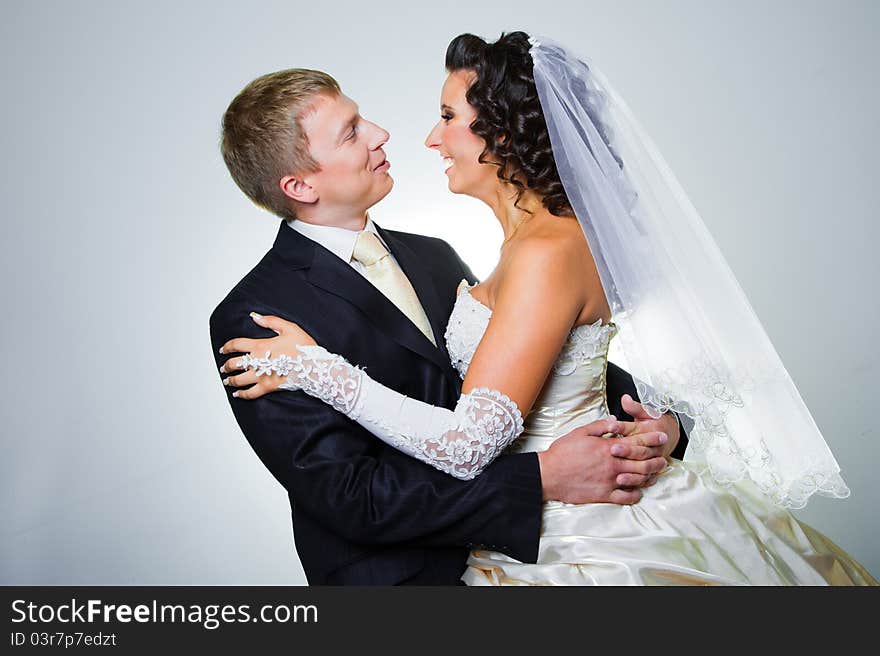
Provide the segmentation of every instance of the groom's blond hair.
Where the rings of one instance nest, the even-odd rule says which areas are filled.
[[[284,218],[296,218],[290,199],[280,189],[279,180],[286,175],[300,175],[317,171],[319,166],[309,152],[307,136],[301,125],[301,117],[311,109],[315,97],[320,94],[338,95],[341,91],[338,82],[327,73],[308,69],[287,69],[261,76],[249,83],[232,101],[223,116],[221,150],[225,163],[237,185],[254,203]]]

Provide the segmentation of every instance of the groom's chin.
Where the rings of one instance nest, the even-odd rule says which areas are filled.
[[[390,193],[393,188],[394,184],[394,179],[390,175],[386,174],[385,175],[387,179],[375,201],[375,204],[379,202],[383,199]]]

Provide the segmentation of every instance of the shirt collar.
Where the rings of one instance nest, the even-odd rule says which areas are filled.
[[[287,225],[301,234],[321,245],[347,263],[350,263],[357,239],[361,231],[356,231],[343,228],[307,223],[297,219],[287,221]],[[374,224],[368,215],[364,231],[369,231],[377,235],[387,250],[387,245],[378,233]]]

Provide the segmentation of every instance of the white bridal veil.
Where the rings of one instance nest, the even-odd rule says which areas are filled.
[[[749,477],[780,506],[802,508],[813,493],[842,498],[850,494],[834,458],[738,282],[692,204],[656,148],[620,98],[593,64],[580,60],[545,38],[530,39],[535,81],[550,134],[554,156],[564,188],[592,250],[617,325],[626,363],[637,382],[640,397],[653,413],[671,409],[693,419],[687,460],[702,462],[722,484]]]

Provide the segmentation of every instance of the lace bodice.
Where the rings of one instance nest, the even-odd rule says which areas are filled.
[[[604,324],[599,320],[594,323],[573,328],[564,344],[547,380],[525,422],[525,432],[509,450],[536,451],[546,449],[555,438],[565,434],[575,427],[588,423],[608,413],[605,397],[605,382],[608,347],[617,330],[613,323]],[[445,337],[448,351],[454,365],[463,379],[467,370],[492,316],[492,310],[475,299],[470,293],[471,286],[464,279],[458,288],[458,295],[446,329]]]

